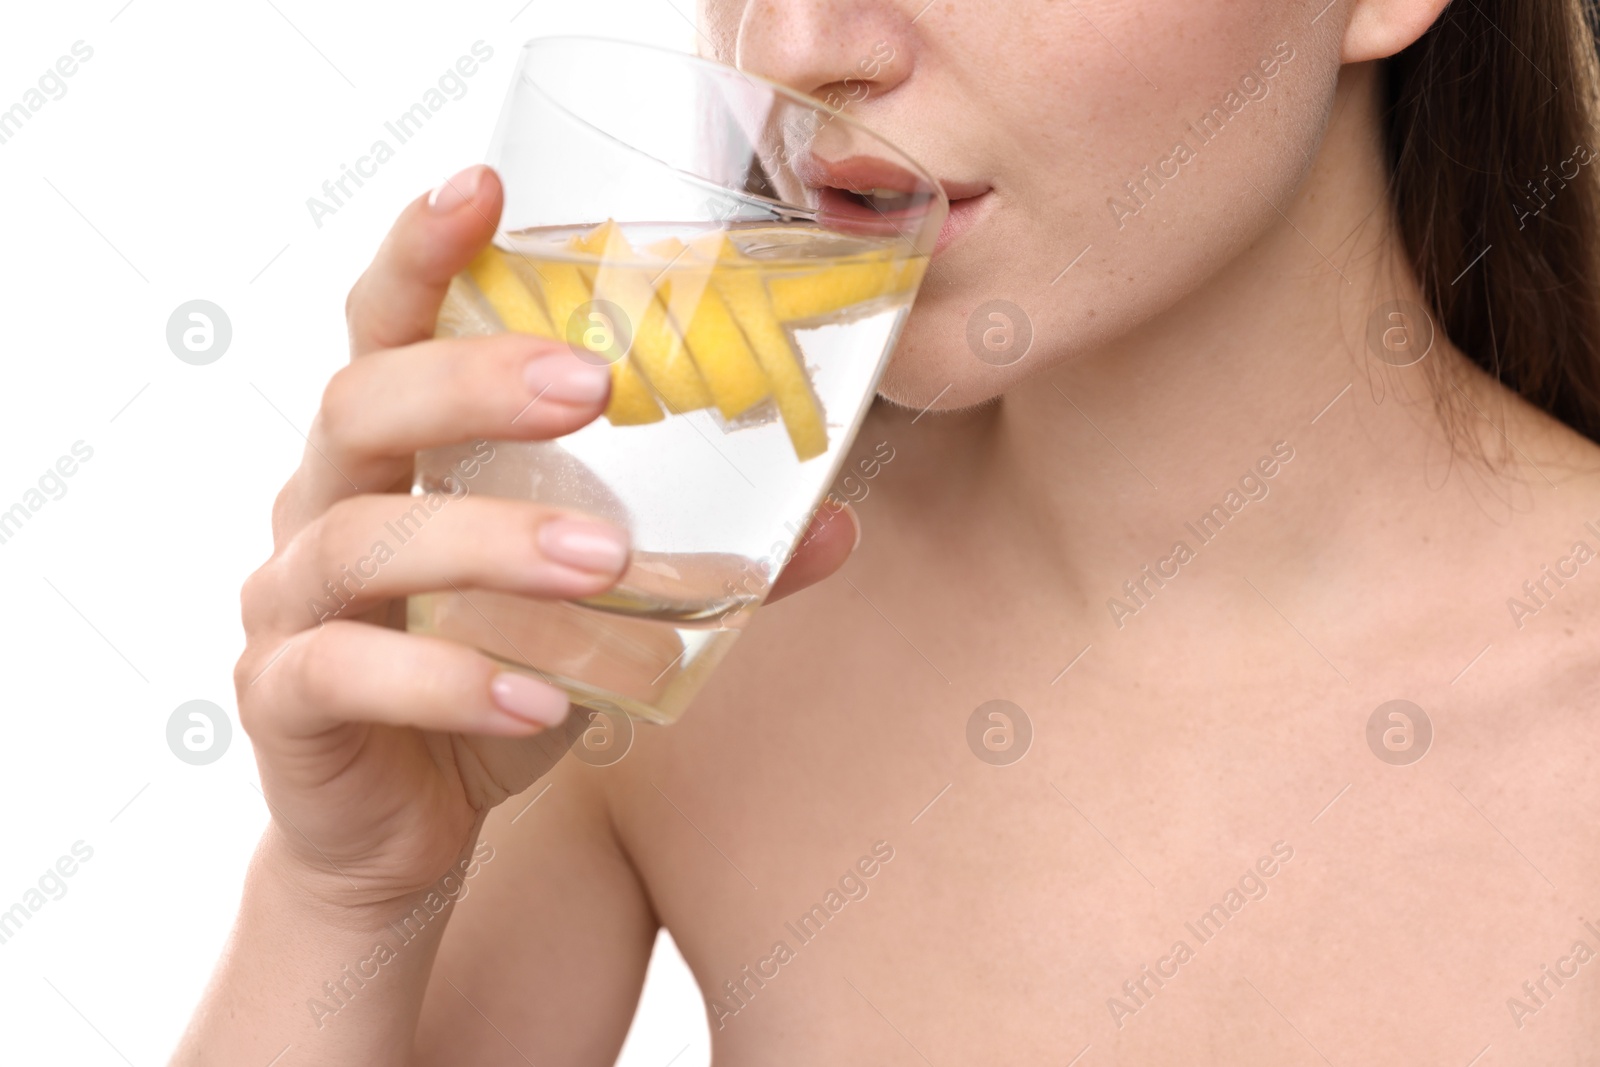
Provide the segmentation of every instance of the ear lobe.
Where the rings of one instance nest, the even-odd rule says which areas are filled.
[[[1341,58],[1346,64],[1388,58],[1414,43],[1435,23],[1450,0],[1353,0],[1343,40]]]

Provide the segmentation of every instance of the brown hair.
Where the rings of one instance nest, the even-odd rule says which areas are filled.
[[[1387,61],[1385,123],[1393,198],[1408,256],[1442,330],[1468,357],[1506,386],[1596,442],[1600,442],[1600,149],[1596,142],[1600,0],[1453,0],[1433,26],[1413,45]]]

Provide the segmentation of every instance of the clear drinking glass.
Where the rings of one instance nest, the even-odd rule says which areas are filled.
[[[525,45],[488,156],[505,187],[505,207],[493,245],[453,282],[437,328],[441,337],[520,331],[563,339],[581,356],[612,367],[612,397],[604,417],[553,442],[480,442],[419,453],[413,493],[437,500],[467,492],[523,498],[597,514],[629,529],[635,551],[618,587],[602,596],[575,602],[541,602],[490,590],[458,589],[409,598],[408,628],[472,644],[506,665],[560,685],[576,703],[656,722],[674,722],[761,602],[842,464],[915,296],[949,203],[926,170],[866,128],[811,98],[712,61],[646,46],[589,38],[542,38]]]

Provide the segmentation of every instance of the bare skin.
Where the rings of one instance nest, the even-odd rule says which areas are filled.
[[[1195,172],[1169,191],[1199,222],[1131,226],[1068,292],[1048,280],[1090,237],[1025,243],[1009,229],[1027,186],[993,182],[999,206],[937,260],[884,391],[857,444],[851,464],[893,448],[858,505],[864,538],[845,564],[854,528],[828,525],[784,574],[784,593],[843,572],[761,613],[680,724],[640,730],[626,757],[603,769],[566,758],[517,800],[550,761],[536,726],[492,728],[492,668],[474,654],[380,629],[311,657],[309,619],[289,622],[319,561],[360,554],[360,527],[316,545],[304,532],[349,492],[314,454],[278,503],[280,554],[248,587],[240,704],[276,815],[251,874],[234,939],[176,1063],[283,1063],[609,1064],[628,1026],[657,926],[669,927],[712,1005],[716,1060],[738,1064],[1041,1062],[1091,1065],[1453,1063],[1583,1065],[1600,1033],[1600,966],[1573,948],[1599,949],[1600,839],[1600,738],[1589,719],[1600,698],[1600,561],[1552,582],[1579,540],[1599,549],[1600,448],[1486,381],[1443,340],[1415,367],[1390,367],[1364,347],[1367,316],[1385,298],[1417,299],[1384,205],[1373,64],[1428,26],[1429,4],[1376,1],[1335,6],[1304,51],[1302,99],[1280,90],[1281,111],[1317,115],[1303,162],[1283,152],[1252,179],[1282,212],[1209,206],[1241,189]],[[838,80],[860,45],[890,33],[932,86],[965,31],[981,50],[982,13],[898,8],[711,4],[702,19],[719,53],[814,92]],[[440,284],[488,237],[499,191],[488,177],[471,209],[440,218],[415,204],[351,300],[354,367],[428,336]],[[362,486],[402,484],[430,372],[394,363],[380,374],[391,403],[328,406],[313,438]],[[387,596],[449,578],[555,597],[603,585],[526,558],[515,574],[483,571],[495,553],[461,535],[421,551]],[[1001,294],[1036,310],[1039,352],[997,371],[954,344],[1004,248],[1019,266]],[[342,999],[326,995],[461,857],[470,891]],[[464,378],[438,429],[455,441],[492,434],[528,351]],[[998,767],[968,746],[972,711],[995,698],[1020,706],[1034,733],[1024,758]],[[1399,698],[1423,708],[1435,734],[1420,762],[1388,763],[1367,741],[1374,709]],[[1207,541],[1187,528],[1268,458],[1264,488]],[[478,518],[475,537],[530,537],[531,504]],[[890,126],[914,72],[893,68],[866,119]],[[1194,556],[1136,599],[1124,590],[1180,540]],[[547,412],[532,434],[568,431],[600,410],[596,401]],[[809,941],[792,927],[833,890],[838,904]],[[906,138],[914,153],[953,178],[959,161]],[[1433,389],[1470,417],[1446,431]],[[1220,175],[1243,156],[1233,143],[1213,146]],[[1191,931],[1233,889],[1238,907]]]

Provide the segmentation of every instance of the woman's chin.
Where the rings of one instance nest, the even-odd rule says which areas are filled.
[[[909,343],[903,338],[878,386],[877,396],[895,405],[917,411],[939,412],[971,407],[999,397],[1023,375],[1018,367],[997,367],[978,362],[958,339],[956,346]]]
[[[951,323],[915,315],[909,321],[878,386],[878,395],[889,402],[914,411],[952,411],[992,400],[1033,370],[1026,358],[1010,365],[995,365],[975,356],[958,319]]]
[[[1045,355],[1038,346],[1034,324],[1028,313],[1014,303],[1003,299],[973,300],[960,285],[922,294],[904,325],[889,364],[878,386],[879,395],[892,403],[918,411],[943,411],[969,408],[997,398],[1027,378],[1033,377]]]

